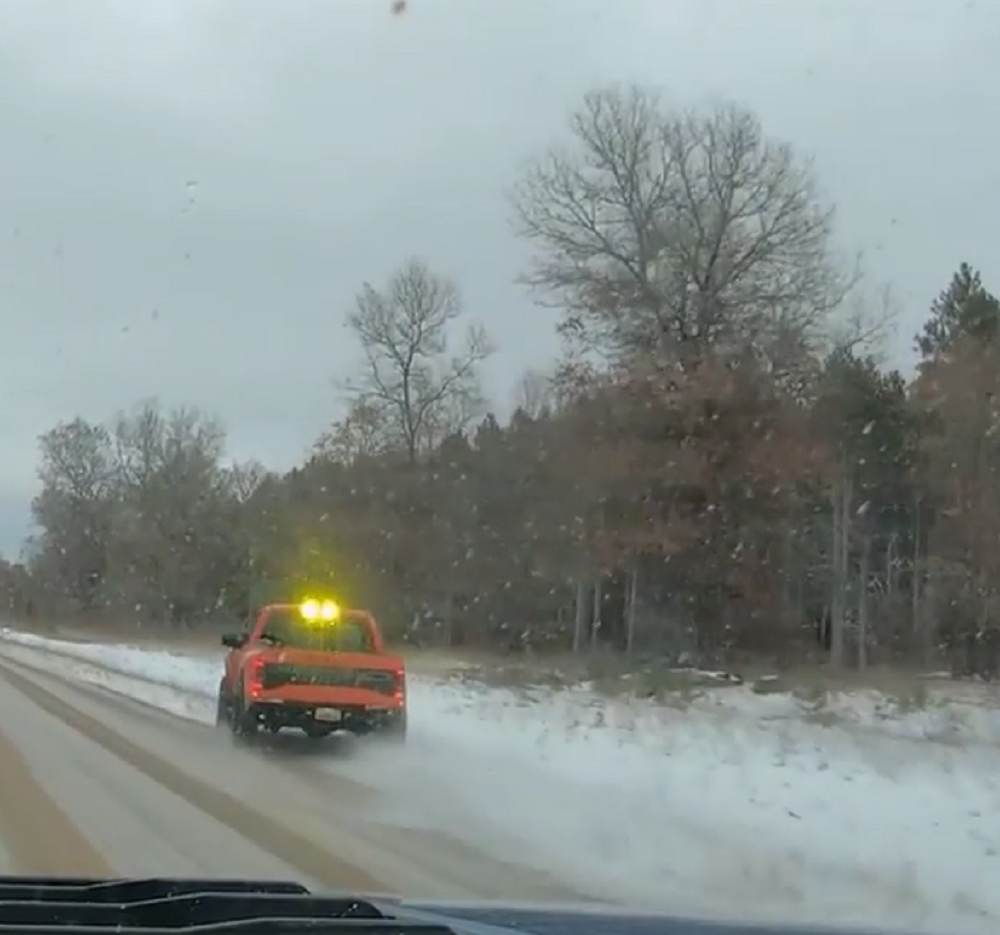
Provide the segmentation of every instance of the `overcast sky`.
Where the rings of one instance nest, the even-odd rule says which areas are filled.
[[[964,258],[1000,288],[996,227],[1000,180],[1000,5],[990,0],[433,0],[410,0],[405,16],[392,17],[384,0],[0,0],[0,295],[4,326],[0,362],[7,403],[0,409],[0,549],[10,554],[27,531],[39,432],[74,414],[100,420],[144,397],[199,405],[226,420],[235,456],[290,467],[338,410],[330,376],[352,370],[358,357],[342,322],[362,281],[380,282],[411,253],[460,282],[469,313],[487,324],[502,348],[488,370],[490,394],[506,403],[518,373],[554,354],[553,319],[513,284],[524,251],[511,233],[503,193],[517,178],[526,159],[564,136],[565,117],[586,90],[615,81],[657,85],[681,105],[728,98],[755,109],[769,131],[813,155],[826,191],[839,208],[842,244],[866,250],[871,274],[892,283],[904,311],[893,359],[903,365],[928,304]]]

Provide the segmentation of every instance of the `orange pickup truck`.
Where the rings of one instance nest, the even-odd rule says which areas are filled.
[[[402,659],[387,652],[378,624],[368,611],[342,610],[333,602],[310,600],[300,604],[273,604],[263,608],[248,631],[223,635],[222,644],[229,649],[218,691],[217,724],[228,726],[236,737],[247,741],[262,731],[275,733],[286,727],[301,729],[311,738],[324,738],[335,731],[378,735],[398,741],[405,740],[407,725],[406,675]]]

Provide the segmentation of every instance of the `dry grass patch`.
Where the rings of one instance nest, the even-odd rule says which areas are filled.
[[[586,687],[606,697],[636,697],[677,704],[690,702],[708,688],[718,688],[742,683],[737,676],[674,667],[654,658],[630,658],[617,654],[600,652],[573,655],[512,657],[478,652],[414,651],[404,653],[410,670],[416,673],[444,677],[453,681],[525,692],[536,689],[557,690],[578,687]]]
[[[747,674],[747,682],[757,694],[790,694],[799,699],[812,715],[821,720],[825,717],[824,710],[830,701],[839,696],[872,692],[884,698],[897,714],[916,712],[938,705],[970,705],[980,707],[1000,707],[1000,686],[975,680],[957,680],[944,673],[925,672],[903,668],[873,667],[863,672],[834,670],[827,666],[799,666],[776,673],[759,672]]]
[[[744,685],[758,694],[787,694],[798,699],[807,717],[819,723],[836,722],[832,702],[839,696],[871,692],[882,696],[897,713],[923,710],[932,705],[948,703],[1000,706],[1000,687],[958,680],[905,668],[872,667],[864,672],[835,670],[826,665],[805,665],[776,669],[773,665],[751,664],[738,667],[734,672],[714,672],[673,666],[661,659],[599,652],[575,655],[515,657],[479,652],[412,650],[405,653],[410,671],[463,683],[508,689],[528,697],[533,690],[584,687],[608,698],[641,698],[683,708],[709,691],[714,692]]]

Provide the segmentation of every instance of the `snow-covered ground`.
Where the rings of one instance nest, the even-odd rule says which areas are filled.
[[[398,823],[436,828],[512,859],[531,859],[601,896],[684,913],[752,914],[954,933],[1000,932],[1000,711],[985,703],[940,699],[917,710],[902,710],[874,693],[843,695],[817,706],[784,694],[758,695],[742,687],[710,691],[683,706],[603,700],[585,690],[515,692],[413,677],[410,688],[412,744],[385,769],[375,748],[354,759],[332,760],[329,768],[386,790]],[[95,683],[195,720],[211,721],[220,668],[218,654],[183,654],[124,646],[61,642],[4,630],[2,653],[35,662],[41,652],[71,677]]]

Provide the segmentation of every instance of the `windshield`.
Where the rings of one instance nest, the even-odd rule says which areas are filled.
[[[367,626],[358,620],[341,620],[334,622],[312,622],[303,620],[300,614],[293,611],[275,611],[270,613],[262,631],[262,638],[286,647],[326,651],[357,652],[374,652],[375,647]]]
[[[0,872],[304,879],[327,890],[554,905],[600,902],[700,917],[950,933],[1000,931],[1000,0],[0,0],[0,672]],[[262,607],[288,607],[267,625],[284,652],[247,639]]]

